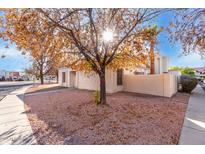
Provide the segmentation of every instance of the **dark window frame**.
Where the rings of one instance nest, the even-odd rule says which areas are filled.
[[[62,72],[62,83],[65,83],[66,81],[66,72]]]
[[[117,72],[117,86],[119,86],[123,85],[123,69],[118,69]]]

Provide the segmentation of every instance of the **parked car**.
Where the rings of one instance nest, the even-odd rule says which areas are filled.
[[[24,79],[22,78],[20,78],[16,81],[24,81]]]
[[[18,78],[16,77],[12,77],[12,81],[18,81]]]

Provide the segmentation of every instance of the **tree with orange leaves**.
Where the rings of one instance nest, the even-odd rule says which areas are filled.
[[[80,70],[89,71],[93,71],[98,74],[100,81],[100,100],[101,104],[105,104],[106,102],[105,69],[114,69],[116,70],[121,68],[134,67],[141,63],[145,63],[146,57],[144,47],[144,41],[142,37],[140,37],[140,31],[141,33],[143,23],[149,21],[161,13],[164,10],[156,9],[93,9],[38,9],[39,13],[48,19],[48,23],[52,26],[56,27],[66,43],[66,47],[68,50],[68,60],[72,68]]]
[[[43,77],[50,72],[60,64],[62,56],[61,50],[63,46],[62,40],[59,35],[55,33],[54,28],[50,27],[48,23],[42,18],[38,17],[38,12],[34,9],[7,9],[9,10],[4,10],[5,18],[2,23],[2,27],[3,31],[1,32],[2,38],[6,40],[10,40],[11,42],[16,44],[17,48],[24,54],[28,53],[32,57],[34,70],[37,70],[36,74],[40,79],[42,85],[44,82]]]

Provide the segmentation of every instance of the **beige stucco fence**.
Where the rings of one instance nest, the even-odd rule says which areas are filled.
[[[145,75],[132,75],[128,74],[130,75],[124,75],[123,80],[123,91],[139,93],[155,95],[159,96],[170,97],[177,92],[177,77],[171,74],[163,74]]]

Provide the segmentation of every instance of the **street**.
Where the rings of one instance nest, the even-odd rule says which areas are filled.
[[[13,91],[24,86],[31,85],[35,84],[32,82],[34,81],[22,81],[18,82],[0,82],[0,101],[8,94]]]

